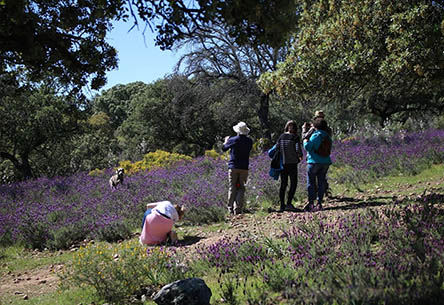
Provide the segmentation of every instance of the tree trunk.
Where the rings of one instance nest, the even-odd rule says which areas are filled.
[[[21,162],[14,156],[8,153],[4,152],[0,152],[0,157],[7,159],[11,161],[15,167],[20,173],[25,180],[33,177],[32,171],[31,167],[29,163],[28,154],[26,153],[21,156],[22,162]]]
[[[269,95],[267,94],[261,94],[260,99],[260,106],[258,111],[258,115],[261,127],[262,137],[271,141],[271,134],[268,115],[269,115]]]

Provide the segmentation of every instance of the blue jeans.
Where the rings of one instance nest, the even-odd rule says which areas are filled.
[[[152,209],[147,209],[145,213],[144,214],[142,224],[142,230],[147,216],[152,212]]]
[[[307,166],[307,186],[309,203],[313,204],[316,199],[320,205],[323,200],[324,195],[326,188],[326,175],[329,168],[329,164],[309,163]],[[317,194],[316,193],[317,188]]]

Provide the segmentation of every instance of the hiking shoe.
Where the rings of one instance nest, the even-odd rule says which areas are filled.
[[[285,211],[296,212],[297,210],[293,205],[289,204],[288,203],[285,207]]]
[[[286,209],[284,208],[286,207],[281,205],[279,210],[276,211],[279,213],[281,213],[285,211]]]
[[[310,203],[308,204],[304,207],[304,211],[309,212],[313,211],[314,206],[313,203]]]

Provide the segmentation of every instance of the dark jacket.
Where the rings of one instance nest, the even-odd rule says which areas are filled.
[[[289,133],[284,133],[280,135],[277,143],[280,151],[281,152],[282,164],[295,164],[299,163],[300,159],[303,155],[302,148],[299,136]]]
[[[252,139],[245,135],[237,135],[228,139],[227,143],[222,146],[222,150],[226,151],[230,148],[230,159],[227,166],[231,169],[244,169],[248,170],[249,166],[249,155],[253,145]]]

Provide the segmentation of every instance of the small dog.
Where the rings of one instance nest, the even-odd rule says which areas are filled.
[[[124,178],[124,169],[122,168],[118,168],[113,176],[112,175],[109,181],[110,187],[113,189],[115,189],[119,183],[122,184],[123,184]]]

